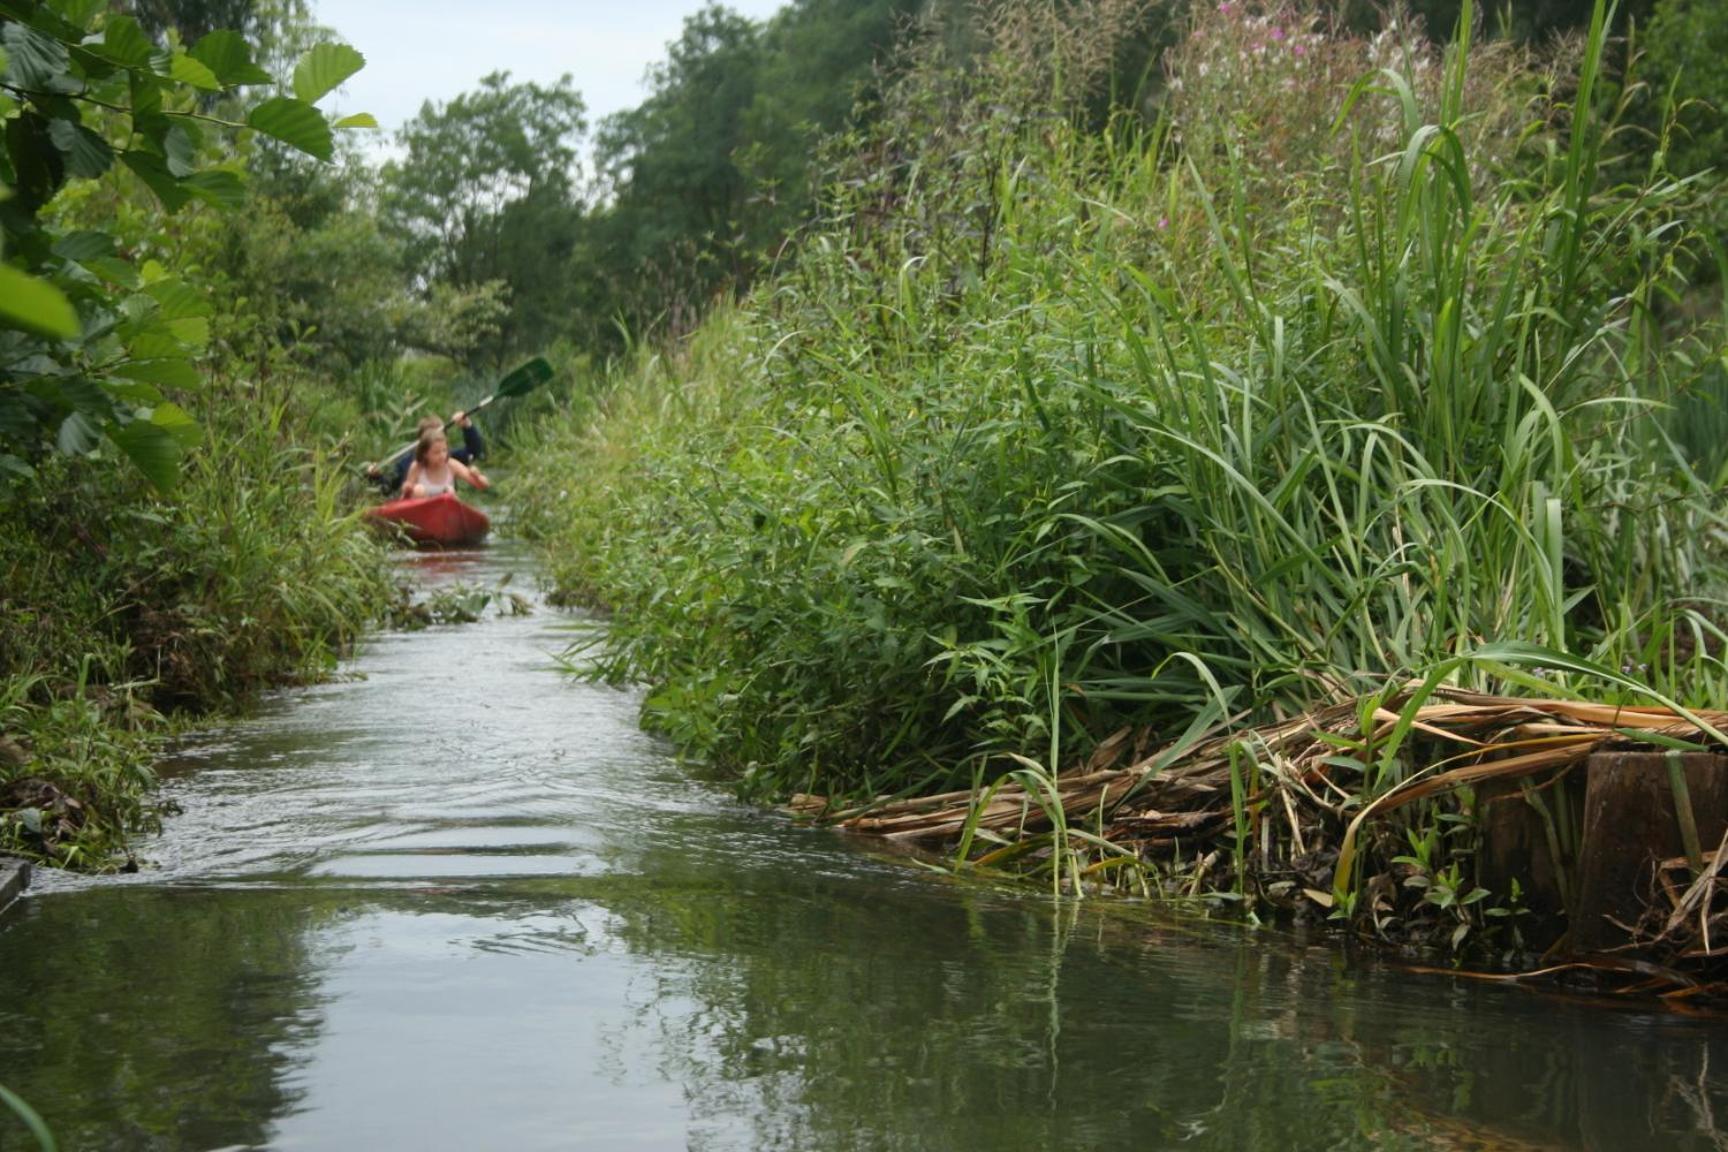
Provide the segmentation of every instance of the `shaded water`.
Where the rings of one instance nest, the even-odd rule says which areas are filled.
[[[1138,915],[965,885],[871,854],[869,846],[737,805],[676,767],[663,746],[638,731],[632,695],[564,681],[549,668],[569,638],[567,618],[541,607],[532,616],[377,638],[351,667],[358,677],[278,698],[257,717],[194,742],[165,772],[182,812],[144,852],[155,865],[138,877],[48,880],[0,922],[0,1080],[34,1102],[71,1149],[865,1149],[1728,1148],[1728,1028],[1714,1023],[1582,1005],[1508,990],[1361,969],[1274,937],[1161,927]],[[414,561],[424,580],[494,583],[528,568],[507,550]],[[0,1115],[0,1151],[29,1147],[20,1127]]]

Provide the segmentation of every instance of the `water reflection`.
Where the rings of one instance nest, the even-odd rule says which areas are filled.
[[[148,852],[158,865],[141,876],[93,883],[58,880],[0,925],[0,1078],[36,1103],[74,1148],[425,1148],[860,1149],[1721,1148],[1715,1117],[1728,1114],[1724,1028],[1350,966],[1328,951],[1274,938],[1159,924],[1134,909],[1081,907],[950,881],[868,853],[862,845],[739,807],[681,771],[635,727],[632,697],[564,683],[546,670],[563,637],[555,614],[382,638],[354,665],[359,677],[282,698],[252,720],[189,746],[170,785],[185,811]],[[506,552],[421,561],[426,579],[492,582],[519,569]],[[23,1138],[0,1118],[0,1150]]]

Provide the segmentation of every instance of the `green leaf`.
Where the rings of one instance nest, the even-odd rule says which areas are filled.
[[[199,141],[196,131],[185,123],[174,123],[164,135],[162,142],[167,170],[176,179],[188,177],[196,171],[196,153]]]
[[[379,129],[379,124],[371,113],[357,113],[345,117],[335,122],[333,127],[339,129]]]
[[[130,380],[160,385],[185,390],[192,390],[201,387],[204,379],[190,361],[182,358],[160,358],[148,360],[135,360],[113,369],[114,375]]]
[[[165,326],[148,328],[128,333],[125,338],[126,348],[135,360],[156,359],[183,359],[187,353],[183,343],[169,332]]]
[[[128,86],[131,99],[134,130],[155,141],[167,129],[168,123],[162,115],[162,86],[166,82],[152,73],[139,69],[128,71]]]
[[[152,283],[144,292],[157,303],[159,316],[164,320],[171,321],[194,317],[208,316],[211,310],[207,300],[201,293],[178,278],[170,277]]]
[[[58,149],[54,147],[47,120],[33,111],[28,111],[7,121],[5,125],[5,145],[13,170],[13,206],[31,215],[49,202],[65,180],[65,162]]]
[[[137,286],[139,279],[136,269],[126,261],[116,256],[101,256],[77,261],[81,266],[107,283],[121,287],[133,288]]]
[[[189,450],[202,442],[203,430],[194,418],[183,409],[171,402],[157,404],[150,412],[150,422],[173,436],[183,450]]]
[[[361,53],[348,45],[327,43],[315,46],[301,59],[294,72],[293,86],[296,97],[308,104],[313,104],[364,67],[365,59]]]
[[[71,339],[79,336],[80,326],[76,313],[63,294],[51,284],[31,276],[9,265],[0,264],[0,325],[24,329],[50,338]]]
[[[94,450],[101,441],[100,427],[90,415],[82,411],[73,411],[62,420],[56,435],[56,449],[64,455],[82,455]]]
[[[156,46],[132,17],[111,14],[107,18],[101,39],[86,41],[83,47],[94,54],[128,68],[147,67]]]
[[[190,199],[191,193],[172,175],[163,159],[150,153],[134,150],[121,153],[120,159],[129,168],[153,191],[166,210],[171,214],[175,213]]]
[[[64,259],[81,262],[113,254],[115,247],[114,238],[107,233],[94,230],[81,230],[64,235],[54,243],[52,250],[54,254]]]
[[[87,30],[93,17],[107,6],[107,0],[50,0],[49,6],[81,32]]]
[[[296,99],[279,97],[265,101],[252,110],[247,117],[247,124],[258,131],[298,150],[322,160],[330,160],[334,149],[334,140],[330,126],[323,114],[309,104]]]
[[[74,176],[89,179],[99,178],[112,166],[114,155],[109,143],[102,137],[88,128],[67,119],[56,119],[49,122],[48,132],[55,146],[65,155],[67,169]]]
[[[271,83],[272,77],[253,62],[251,47],[239,33],[226,28],[208,33],[190,50],[191,56],[209,68],[225,87]]]
[[[230,210],[243,206],[247,197],[247,189],[244,179],[237,173],[225,170],[209,170],[194,173],[183,180],[183,186],[195,196],[219,209]]]
[[[167,74],[177,81],[205,91],[219,91],[222,87],[222,83],[211,68],[193,56],[183,53],[174,53]]]
[[[210,326],[208,319],[201,317],[172,320],[167,326],[175,338],[184,344],[200,350],[209,342]]]
[[[152,405],[162,402],[164,398],[159,388],[149,383],[119,379],[105,379],[100,381],[103,388],[113,397],[135,407]]]
[[[51,92],[76,92],[82,89],[82,83],[69,73],[70,55],[66,45],[23,23],[9,22],[0,31],[0,43],[4,44],[8,58],[5,76],[10,83],[28,89]]]
[[[94,381],[77,375],[38,377],[26,386],[31,394],[60,408],[81,412],[97,421],[113,420],[116,412],[112,397]]]
[[[180,462],[184,454],[181,440],[173,432],[148,420],[136,419],[110,432],[110,438],[118,445],[157,489],[164,492],[172,490],[178,478]]]

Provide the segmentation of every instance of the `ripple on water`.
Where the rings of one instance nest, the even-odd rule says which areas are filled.
[[[635,728],[635,695],[565,681],[547,670],[569,633],[546,612],[374,639],[349,667],[355,676],[269,700],[254,718],[189,741],[163,771],[182,813],[144,847],[146,873],[108,880],[44,877],[43,892],[0,925],[0,1078],[38,1105],[70,1146],[101,1148],[903,1150],[1422,1148],[1700,1148],[1721,1145],[1728,1039],[1720,1029],[1365,969],[1269,934],[1223,932],[933,876],[853,840],[756,812],[678,770],[663,746]],[[525,567],[505,549],[411,561],[422,580],[494,582]]]

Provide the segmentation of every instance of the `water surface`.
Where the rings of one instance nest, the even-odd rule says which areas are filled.
[[[180,813],[142,850],[152,865],[140,875],[97,880],[51,877],[0,922],[0,1080],[36,1104],[70,1149],[1252,1149],[1716,1149],[1728,1147],[1728,1029],[1721,1024],[1364,968],[1276,936],[1162,925],[1146,915],[959,883],[873,852],[869,844],[741,806],[684,770],[635,724],[634,695],[566,681],[551,669],[574,620],[538,604],[533,615],[375,638],[339,681],[275,698],[255,717],[192,741],[164,770]],[[508,550],[409,561],[419,581],[529,584],[526,562]],[[0,1117],[0,1151],[29,1147],[21,1128]]]

